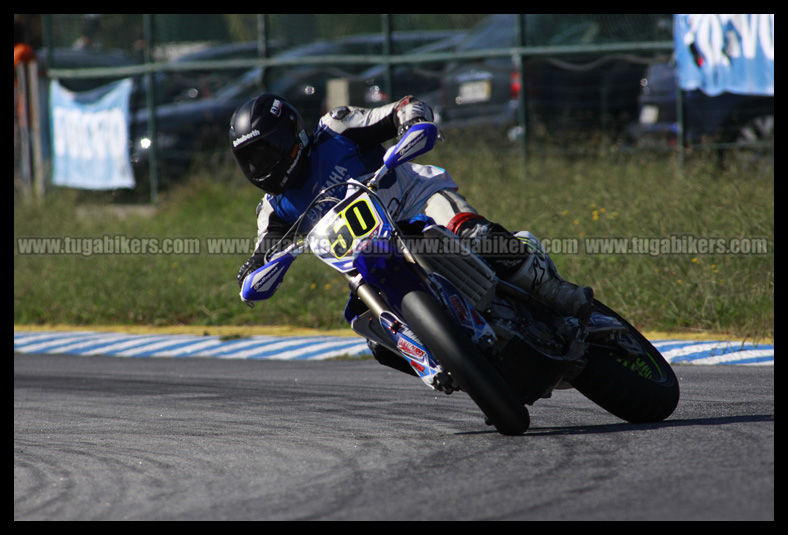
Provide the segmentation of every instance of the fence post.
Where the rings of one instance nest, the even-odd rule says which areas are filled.
[[[392,35],[391,14],[382,14],[382,29],[384,38],[383,45],[384,56],[389,59],[392,53]],[[391,101],[395,101],[405,95],[393,95],[393,84],[391,63],[386,62],[385,67],[385,74],[384,78],[385,84],[385,91]]]
[[[158,138],[156,126],[156,120],[155,85],[153,82],[153,71],[149,68],[145,70],[146,98],[146,105],[148,109],[148,128],[151,144],[149,150],[149,176],[151,192],[151,202],[156,204],[158,196]],[[143,35],[145,44],[144,53],[144,62],[148,68],[153,62],[154,30],[153,18],[153,14],[143,14]]]
[[[27,65],[29,84],[29,111],[31,135],[33,190],[36,196],[43,198],[45,194],[45,182],[43,162],[43,144],[41,127],[40,84],[38,64],[38,60],[34,59]]]
[[[258,14],[258,58],[268,58],[270,55],[269,49],[268,14]]]
[[[521,51],[516,57],[517,70],[520,79],[519,83],[517,119],[520,132],[522,162],[523,168],[523,179],[526,174],[527,150],[526,101],[525,90],[526,86],[524,69],[525,57]],[[526,46],[526,27],[525,14],[518,14],[517,19],[517,25],[518,44],[521,49]]]
[[[17,120],[17,132],[19,144],[19,153],[21,168],[21,177],[24,191],[28,195],[32,190],[32,165],[30,145],[30,116],[28,108],[28,72],[24,63],[20,63],[16,68],[17,82],[14,113]]]
[[[677,76],[675,81],[676,87],[676,102],[677,142],[677,150],[678,160],[680,167],[683,163],[684,159],[685,133],[684,130],[683,91]]]

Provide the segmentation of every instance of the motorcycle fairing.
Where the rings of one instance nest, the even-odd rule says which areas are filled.
[[[470,304],[460,291],[444,277],[437,273],[430,273],[428,276],[435,289],[434,293],[476,344],[482,341],[494,341],[496,337],[494,330],[481,315]]]
[[[379,205],[379,201],[373,196],[362,190],[349,187],[347,197],[332,207],[307,235],[306,239],[311,251],[325,263],[341,273],[345,273],[354,269],[354,260],[360,249],[372,239],[390,237],[394,228],[384,215],[386,210]]]
[[[403,255],[396,245],[392,243],[390,239],[370,239],[363,244],[352,263],[366,282],[376,287],[387,297],[388,303],[395,311],[399,311],[402,297],[411,290],[425,290],[425,285],[407,266]]]

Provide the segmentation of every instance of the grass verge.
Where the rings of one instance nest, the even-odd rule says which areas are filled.
[[[604,154],[579,157],[531,157],[524,165],[520,153],[489,146],[444,143],[421,160],[448,168],[477,210],[511,230],[528,229],[543,240],[563,277],[576,283],[593,286],[599,298],[643,330],[728,334],[756,340],[774,339],[774,171],[699,159],[677,164],[673,157]],[[342,313],[348,294],[343,281],[314,258],[305,255],[293,265],[276,297],[251,309],[239,300],[235,274],[250,252],[256,231],[255,210],[260,194],[229,167],[224,177],[199,173],[168,190],[155,210],[129,211],[110,203],[97,204],[98,195],[66,190],[52,191],[42,203],[14,199],[14,323],[22,325],[63,324],[89,326],[106,324],[161,327],[185,326],[209,327],[296,326],[320,330],[344,328]]]

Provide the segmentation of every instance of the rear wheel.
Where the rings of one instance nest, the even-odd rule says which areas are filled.
[[[609,308],[597,302],[594,307],[596,311],[616,318],[628,327],[628,333],[615,340],[602,343],[591,341],[587,354],[588,362],[581,374],[571,382],[572,386],[607,411],[624,420],[634,423],[645,423],[662,421],[672,414],[679,401],[679,384],[672,367],[645,337]]]
[[[441,365],[449,371],[462,390],[470,396],[500,433],[507,435],[520,435],[528,429],[530,422],[528,410],[515,394],[511,388],[495,370],[462,330],[433,296],[423,291],[412,291],[403,297],[401,310],[403,318],[420,339],[429,349]]]

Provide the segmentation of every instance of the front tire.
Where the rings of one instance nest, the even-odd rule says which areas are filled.
[[[462,390],[469,395],[499,432],[505,435],[521,435],[528,429],[530,422],[528,410],[509,386],[474,345],[458,324],[451,318],[437,300],[431,295],[422,291],[412,291],[403,297],[401,310],[403,318],[409,326],[429,349],[441,365],[449,371]]]

